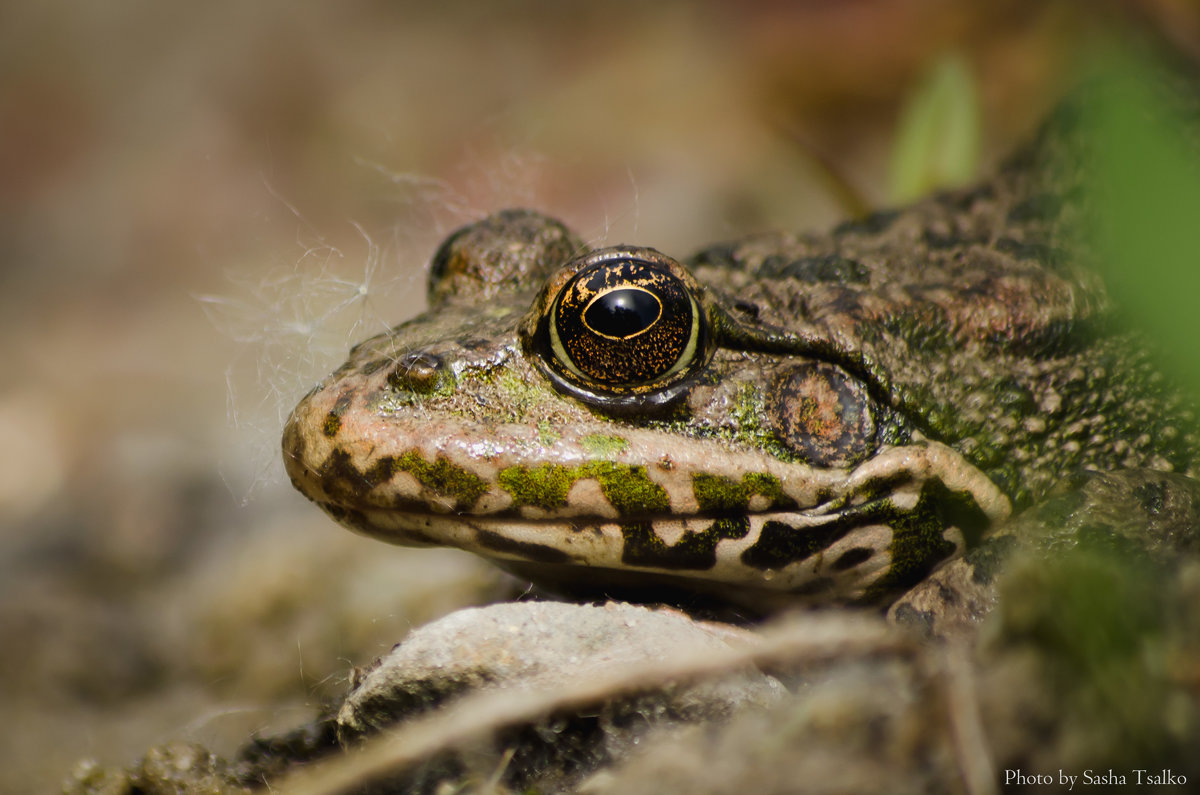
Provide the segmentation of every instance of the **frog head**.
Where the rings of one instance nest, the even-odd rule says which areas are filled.
[[[286,425],[283,447],[287,469],[295,486],[345,526],[397,544],[450,546],[471,550],[537,582],[571,592],[649,598],[701,592],[757,610],[798,600],[880,602],[913,584],[1007,513],[1010,502],[994,483],[951,446],[927,437],[896,403],[894,385],[863,350],[807,322],[801,310],[789,325],[759,320],[737,291],[752,275],[732,269],[703,283],[684,265],[653,249],[619,246],[589,251],[558,221],[528,211],[506,211],[451,234],[432,259],[427,312],[353,348],[348,361],[301,400]]]

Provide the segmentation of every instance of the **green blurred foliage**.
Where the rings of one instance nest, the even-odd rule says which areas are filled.
[[[1161,763],[1168,766],[1182,739],[1165,718],[1174,694],[1165,650],[1174,636],[1168,620],[1178,596],[1171,571],[1137,550],[1097,537],[1048,557],[1043,549],[1014,559],[1002,580],[999,607],[989,623],[990,642],[1011,650],[1035,649],[1063,724],[1058,754],[1072,748],[1091,764],[1149,768]],[[1194,710],[1186,709],[1185,724],[1192,725]]]
[[[897,204],[925,195],[938,189],[960,186],[977,177],[981,135],[980,106],[975,80],[965,60],[959,54],[949,53],[937,59],[908,100],[902,112],[892,154],[889,187],[890,199]]]
[[[1169,75],[1146,57],[1125,54],[1105,58],[1106,68],[1094,82],[1095,94],[1084,109],[1095,145],[1095,165],[1087,188],[1093,203],[1091,238],[1099,253],[1099,262],[1114,300],[1138,325],[1152,333],[1166,355],[1166,365],[1193,390],[1200,388],[1200,312],[1196,303],[1200,297],[1200,153],[1196,85]]]

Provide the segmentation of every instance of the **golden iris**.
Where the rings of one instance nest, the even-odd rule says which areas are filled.
[[[567,377],[573,376],[588,385],[616,391],[635,391],[665,384],[684,371],[696,356],[702,333],[701,311],[687,286],[669,270],[656,263],[630,257],[602,259],[591,267],[582,270],[564,286],[551,308],[549,323],[550,350]]]

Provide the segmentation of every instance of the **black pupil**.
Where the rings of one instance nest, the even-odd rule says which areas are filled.
[[[641,289],[617,289],[604,294],[590,304],[584,314],[584,321],[589,328],[598,333],[613,338],[627,338],[644,331],[653,326],[661,314],[661,304],[653,295]]]

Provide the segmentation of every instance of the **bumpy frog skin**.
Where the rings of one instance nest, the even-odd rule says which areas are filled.
[[[680,264],[658,251],[622,246],[589,252],[562,224],[534,212],[505,211],[458,231],[443,244],[431,263],[429,311],[353,348],[348,361],[302,399],[286,425],[282,449],[295,486],[345,526],[395,544],[459,546],[531,580],[568,593],[679,601],[701,593],[760,612],[799,601],[887,603],[1069,473],[1137,467],[1184,472],[1196,456],[1188,416],[1164,386],[1133,335],[1115,330],[1103,286],[1085,270],[1086,255],[1073,232],[1079,214],[1062,189],[1063,177],[1040,161],[1041,147],[1017,157],[982,187],[939,196],[816,236],[764,235],[706,248]]]

